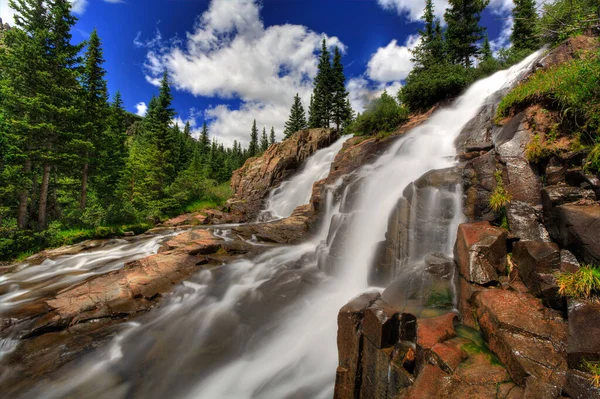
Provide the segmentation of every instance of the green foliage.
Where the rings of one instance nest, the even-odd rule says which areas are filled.
[[[538,30],[538,18],[536,0],[513,0],[515,5],[512,11],[513,19],[514,23],[511,35],[511,41],[515,50],[536,50],[540,45]]]
[[[600,136],[600,56],[588,54],[588,56],[565,63],[551,69],[538,71],[527,80],[519,85],[506,96],[499,105],[497,113],[498,118],[508,117],[512,111],[521,109],[533,103],[549,104],[554,108],[560,110],[564,118],[572,121],[583,134],[582,140],[589,143],[594,143]]]
[[[370,103],[365,112],[358,116],[354,122],[349,128],[350,133],[357,135],[374,135],[383,132],[392,132],[399,126],[408,120],[409,113],[407,109],[399,104],[396,100],[385,92],[377,99]]]
[[[594,266],[589,265],[581,267],[576,273],[558,273],[556,276],[556,281],[559,288],[559,295],[575,298],[588,298],[593,294],[600,292],[600,269]]]
[[[589,361],[584,359],[582,363],[583,369],[587,372],[591,374],[591,376],[590,381],[595,388],[600,388],[600,362],[596,361]]]
[[[290,116],[288,120],[285,124],[284,134],[286,139],[294,133],[298,131],[306,129],[307,125],[304,108],[303,108],[301,100],[298,94],[294,98],[294,102],[291,108],[290,112]],[[272,131],[273,140],[274,138],[274,132]]]
[[[585,169],[586,171],[591,172],[600,173],[600,144],[596,144],[588,156],[586,160]]]
[[[479,55],[480,49],[477,45],[478,41],[484,38],[485,28],[479,25],[481,13],[489,3],[489,0],[450,0],[444,16],[447,25],[446,34],[446,50],[449,58],[452,62],[459,63],[468,68],[471,66],[471,58]]]
[[[250,139],[250,145],[249,143],[248,153],[249,157],[251,157],[258,156],[260,151],[258,141],[258,130],[256,124],[256,120],[254,120],[251,132]]]
[[[502,178],[502,171],[500,170],[495,171],[496,187],[490,198],[489,203],[490,207],[495,211],[498,212],[502,211],[505,207],[512,199],[510,194],[506,190]]]
[[[546,145],[542,144],[538,133],[532,139],[527,145],[525,151],[525,155],[528,160],[533,163],[539,163],[550,156],[552,152]]]
[[[413,70],[408,76],[404,85],[399,93],[399,97],[402,103],[406,105],[411,111],[423,111],[428,109],[435,104],[443,100],[459,95],[466,86],[473,82],[475,77],[473,71],[465,68],[461,65],[448,63],[441,63],[422,70]]]
[[[571,36],[576,36],[594,28],[597,33],[600,29],[600,5],[597,0],[555,0],[557,1],[543,3],[543,11],[540,22],[540,32],[544,41],[556,44]]]

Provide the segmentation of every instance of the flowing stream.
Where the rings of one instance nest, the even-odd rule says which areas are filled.
[[[300,245],[271,248],[251,259],[244,259],[210,270],[203,270],[178,287],[172,297],[134,323],[123,325],[117,337],[90,354],[64,367],[58,375],[32,389],[25,397],[41,398],[83,397],[116,399],[123,398],[332,398],[337,360],[336,332],[338,311],[348,300],[368,290],[368,277],[380,244],[386,237],[390,216],[407,186],[427,172],[456,165],[454,141],[465,124],[474,117],[490,95],[514,83],[538,57],[537,53],[508,70],[499,72],[474,84],[452,105],[435,113],[429,120],[397,140],[372,164],[366,165],[328,189],[322,224],[314,236]],[[409,229],[408,236],[426,235],[428,240],[411,240],[407,262],[396,264],[393,276],[381,286],[391,283],[393,278],[418,284],[418,279],[406,278],[422,275],[422,258],[433,251],[451,255],[458,223],[462,220],[460,186],[445,190],[431,188],[411,207],[423,210],[411,212],[415,228]],[[270,198],[305,200],[310,191],[308,184],[298,193],[299,186],[290,182]],[[294,178],[304,182],[325,175],[325,171],[313,171],[307,166]],[[273,215],[283,216],[292,212],[286,207],[276,210],[272,201],[269,207]],[[342,145],[339,141],[321,156],[331,159]],[[439,218],[446,220],[441,227],[434,225]],[[420,215],[429,215],[431,220],[422,222]]]
[[[267,202],[266,209],[262,211],[259,216],[259,220],[266,221],[289,217],[297,206],[308,204],[311,197],[313,184],[318,181],[327,177],[328,173],[336,155],[342,147],[344,143],[351,136],[343,136],[330,146],[319,150],[306,160],[300,171],[291,178],[283,183],[272,191]]]

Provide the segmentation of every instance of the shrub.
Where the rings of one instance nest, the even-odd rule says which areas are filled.
[[[600,143],[596,144],[586,159],[585,170],[591,172],[596,172],[596,173],[600,172]]]
[[[576,273],[561,273],[557,274],[556,279],[559,289],[559,295],[577,298],[588,298],[595,292],[600,291],[600,269],[589,265],[580,268]]]
[[[598,19],[598,5],[597,0],[556,0],[558,1],[544,3],[542,16],[540,22],[541,32],[546,41],[556,43],[560,42],[571,36],[579,35],[583,33],[587,30],[594,27],[597,31],[599,26]]]
[[[407,121],[409,116],[408,110],[397,102],[397,101],[385,91],[379,98],[372,101],[363,114],[358,115],[356,119],[349,127],[349,131],[356,135],[374,135],[383,132],[392,132],[399,126]]]
[[[400,91],[399,98],[404,105],[412,112],[424,111],[442,100],[459,95],[463,90],[467,86],[474,81],[475,77],[474,69],[466,69],[462,65],[444,64],[439,64],[424,70],[414,69],[408,76],[404,85]]]
[[[492,209],[497,212],[503,211],[504,207],[512,200],[511,196],[505,189],[502,178],[502,171],[498,169],[495,173],[495,178],[497,183],[494,191],[491,197],[490,196],[489,204]]]

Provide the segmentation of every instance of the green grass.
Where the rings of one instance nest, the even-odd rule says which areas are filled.
[[[504,97],[497,110],[497,121],[523,109],[532,104],[542,103],[545,107],[561,111],[562,122],[568,122],[572,131],[580,134],[583,141],[589,144],[594,144],[600,137],[600,56],[596,54],[589,54],[588,56],[570,61],[550,69],[538,71]]]
[[[496,187],[489,200],[489,205],[494,211],[499,212],[503,210],[507,204],[511,201],[512,197],[506,190],[503,183],[501,170],[497,170],[495,173],[495,178],[497,183]]]
[[[594,266],[589,265],[581,267],[576,273],[561,273],[557,274],[556,279],[560,295],[576,298],[588,298],[595,293],[600,291],[600,269]]]
[[[209,188],[209,189],[204,198],[196,200],[189,204],[184,209],[184,213],[193,213],[205,211],[205,210],[218,208],[224,206],[229,198],[232,196],[232,192],[229,181]]]
[[[591,380],[592,385],[597,388],[600,388],[600,362],[594,362],[586,360],[583,360],[583,369],[592,375]]]

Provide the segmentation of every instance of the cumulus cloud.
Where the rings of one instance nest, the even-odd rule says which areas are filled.
[[[211,134],[226,144],[231,144],[234,139],[247,144],[253,119],[261,126],[274,127],[281,132],[296,92],[302,98],[305,109],[308,109],[313,77],[317,74],[318,52],[323,38],[327,38],[329,47],[337,46],[346,51],[339,39],[314,32],[304,26],[287,24],[265,27],[260,17],[260,7],[255,0],[212,0],[207,11],[199,17],[192,32],[187,33],[185,40],[163,40],[159,33],[152,39],[144,41],[139,35],[134,41],[135,45],[148,48],[145,66],[146,80],[157,85],[162,71],[167,70],[175,88],[200,96],[223,98],[239,98],[242,103],[238,110],[219,105],[206,111],[205,115],[210,121]]]
[[[398,92],[402,86],[401,82],[398,81],[389,83],[374,82],[370,81],[364,77],[357,77],[349,80],[346,86],[348,92],[351,105],[355,112],[363,112],[370,102],[374,99],[380,96],[385,90],[390,95],[396,97]]]
[[[423,14],[425,3],[423,0],[377,0],[377,3],[383,8],[387,10],[392,10],[412,21],[420,19]],[[438,18],[442,19],[445,11],[449,4],[447,0],[434,0],[434,13]]]
[[[388,82],[404,80],[413,67],[411,50],[419,43],[420,39],[417,35],[412,35],[408,37],[404,46],[399,46],[396,40],[392,40],[386,47],[379,48],[375,54],[371,58],[367,67],[367,75],[373,80],[380,82]]]
[[[148,107],[147,106],[145,102],[140,102],[136,104],[136,114],[143,117],[146,115]]]

